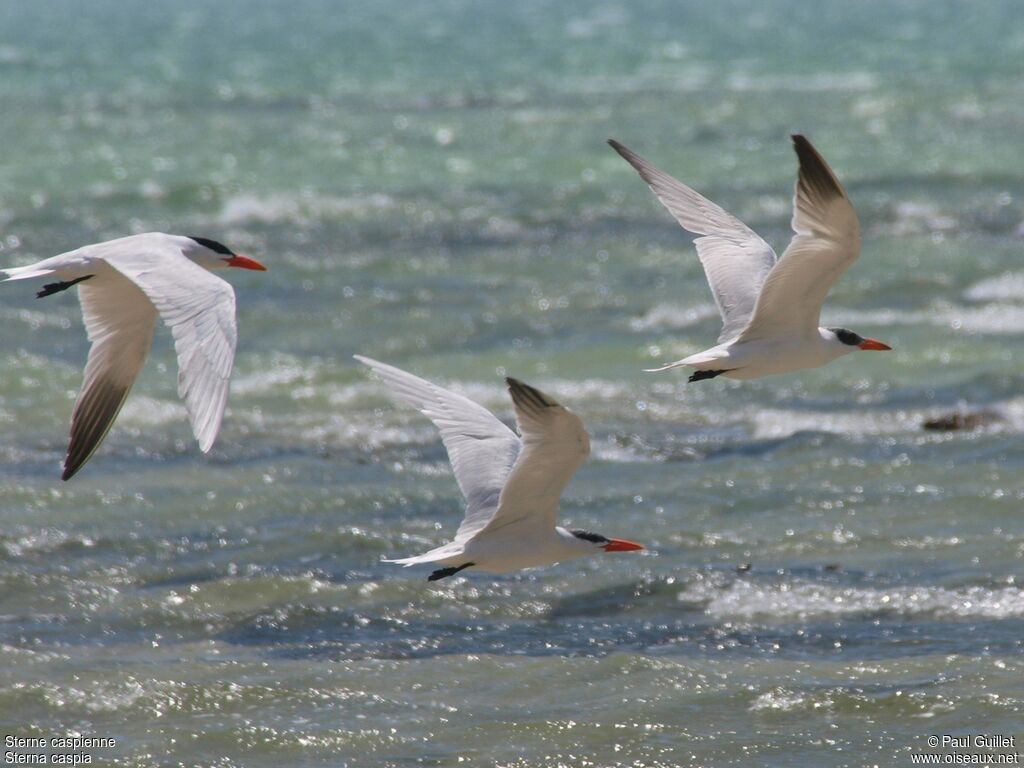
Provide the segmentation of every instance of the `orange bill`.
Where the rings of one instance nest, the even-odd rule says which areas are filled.
[[[227,264],[232,267],[261,271],[267,271],[266,267],[257,261],[246,256],[235,255],[228,259],[227,260]]]
[[[891,347],[879,341],[872,339],[866,339],[858,345],[861,350],[876,351],[888,351],[892,349]]]
[[[630,551],[645,550],[644,546],[634,542],[626,540],[614,539],[609,539],[607,544],[603,546],[604,551],[609,552]]]

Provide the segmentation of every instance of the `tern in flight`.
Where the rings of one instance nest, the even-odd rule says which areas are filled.
[[[506,379],[521,437],[478,403],[396,368],[362,356],[355,356],[377,374],[397,398],[418,409],[438,426],[458,483],[466,501],[465,515],[453,541],[423,554],[387,561],[409,566],[422,563],[441,566],[428,577],[431,582],[470,568],[494,572],[505,572],[551,564],[598,553],[643,550],[643,545],[582,530],[571,530],[555,525],[561,494],[574,474],[591,452],[588,435],[579,417],[540,391],[511,377]]]
[[[222,244],[208,238],[149,233],[93,244],[26,266],[1,270],[3,281],[36,278],[53,278],[36,295],[41,299],[77,285],[83,317],[91,347],[85,369],[84,382],[73,411],[69,445],[61,479],[69,480],[94,453],[113,423],[148,355],[158,314],[172,330],[179,365],[178,392],[185,402],[194,434],[203,452],[210,451],[219,430],[226,402],[237,337],[234,292],[230,284],[208,271],[232,267],[265,271],[265,267],[250,258],[236,254]]]
[[[736,379],[751,379],[820,366],[856,350],[890,350],[890,346],[843,328],[819,328],[821,307],[831,286],[858,257],[861,245],[857,214],[833,171],[804,136],[791,136],[800,163],[792,220],[793,238],[780,259],[763,239],[725,210],[654,166],[615,140],[608,143],[631,164],[682,227],[697,236],[695,245],[724,324],[716,346],[653,370],[661,371],[684,366],[695,369],[689,382],[723,376]]]

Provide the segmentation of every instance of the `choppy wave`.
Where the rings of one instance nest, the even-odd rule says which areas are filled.
[[[871,232],[871,236],[905,237],[915,235],[952,232],[960,226],[961,222],[947,211],[937,202],[904,201],[897,204],[892,213],[892,221],[875,224]]]
[[[266,196],[238,195],[225,201],[217,218],[217,223],[223,226],[237,226],[256,223],[262,224],[301,223],[328,218],[364,218],[370,215],[395,209],[395,202],[389,195],[378,193],[371,194],[346,197],[307,194]]]
[[[994,619],[1024,617],[1024,590],[1014,586],[997,588],[978,586],[947,588],[930,585],[877,587],[855,586],[798,580],[771,582],[737,579],[723,588],[707,580],[700,580],[677,594],[680,601],[701,603],[708,614],[720,620],[737,619],[781,622],[847,616],[891,615],[908,617],[927,616],[939,619]]]
[[[126,402],[118,418],[118,423],[124,426],[155,427],[174,422],[186,421],[188,417],[187,410],[184,404],[176,398],[174,400],[153,398],[136,392]]]
[[[753,421],[753,437],[757,439],[786,437],[802,431],[864,436],[906,433],[919,430],[922,419],[922,411],[881,409],[830,410],[824,411],[765,408],[756,408],[750,415]]]
[[[975,283],[964,292],[964,298],[970,301],[1005,302],[1024,302],[1024,272],[1008,272],[998,276],[984,279]]]
[[[69,315],[65,313],[46,310],[36,310],[24,308],[0,307],[0,319],[6,322],[23,324],[31,330],[47,327],[61,329],[70,329],[73,323]]]
[[[824,92],[863,92],[876,90],[879,82],[875,74],[868,71],[850,71],[846,72],[823,72],[805,75],[788,74],[784,76],[768,74],[758,74],[747,72],[739,72],[729,75],[726,80],[727,87],[734,91],[755,91],[760,92],[773,91]]]
[[[659,304],[646,312],[643,316],[631,319],[629,323],[631,329],[636,332],[645,332],[655,330],[688,328],[699,324],[710,318],[718,317],[717,308],[711,304],[705,304],[694,307],[683,307],[672,304]]]
[[[925,309],[904,309],[884,308],[865,310],[839,306],[827,306],[823,313],[822,322],[827,325],[843,325],[876,328],[907,326],[926,326],[944,328],[960,332],[994,334],[1013,334],[1024,333],[1024,303],[1006,303],[1003,299],[1024,301],[1024,293],[1016,294],[1017,284],[1011,281],[1006,289],[998,281],[986,282],[969,289],[965,296],[970,301],[991,301],[983,306],[966,306],[945,301],[937,302]],[[690,307],[668,304],[660,304],[642,315],[629,321],[630,329],[637,333],[650,333],[656,331],[689,329],[717,317],[717,311],[712,304]],[[714,337],[704,340],[708,346],[713,343]],[[1019,286],[1024,287],[1024,275]]]
[[[903,764],[929,720],[939,733],[978,721],[997,734],[1020,730],[1024,602],[1021,595],[1024,398],[1024,275],[1021,265],[1020,132],[1019,29],[1005,14],[954,3],[924,14],[921,1],[871,5],[825,0],[806,13],[772,0],[726,19],[717,4],[488,3],[299,3],[213,3],[79,3],[65,20],[46,3],[17,3],[0,45],[5,151],[0,188],[4,264],[150,228],[204,234],[271,258],[269,273],[224,272],[237,294],[241,336],[228,413],[214,451],[203,456],[191,437],[167,329],[112,432],[80,475],[63,484],[59,469],[87,345],[73,293],[37,303],[28,284],[6,286],[0,311],[0,478],[0,709],[26,736],[94,729],[122,744],[92,761],[122,765],[335,765],[672,766]],[[891,355],[858,355],[792,376],[688,385],[684,371],[649,376],[638,369],[714,342],[719,318],[689,241],[603,139],[615,135],[728,205],[778,245],[787,242],[794,166],[784,129],[807,130],[851,190],[871,253],[842,277],[825,318],[894,344]],[[401,569],[379,558],[420,552],[453,534],[463,504],[435,426],[350,360],[364,350],[467,395],[513,425],[504,372],[536,384],[579,414],[592,436],[593,455],[564,495],[561,521],[647,543],[647,552],[600,556],[505,576],[471,572],[429,584],[427,567]],[[994,411],[1003,421],[973,432],[923,433],[919,421],[951,408]]]

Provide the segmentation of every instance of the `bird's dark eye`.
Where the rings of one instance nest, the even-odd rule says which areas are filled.
[[[607,543],[609,540],[605,537],[599,534],[579,529],[569,531],[576,537],[596,544]]]
[[[837,337],[841,343],[851,346],[857,346],[865,340],[861,336],[845,328],[829,328]]]
[[[191,239],[203,246],[217,253],[228,256],[234,256],[235,254],[228,248],[220,242],[207,238],[196,236],[187,236]]]

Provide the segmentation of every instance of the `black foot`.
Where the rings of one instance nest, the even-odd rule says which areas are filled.
[[[712,379],[731,370],[732,369],[722,369],[720,370],[699,370],[695,372],[689,377],[688,382],[694,382],[708,379]]]
[[[457,567],[450,567],[436,570],[428,577],[428,581],[434,581],[455,575],[455,574],[464,569],[474,565],[474,563],[470,562]]]
[[[42,290],[38,291],[35,297],[42,298],[66,290],[78,283],[88,279],[94,275],[88,275],[69,281],[56,282],[44,285]]]

